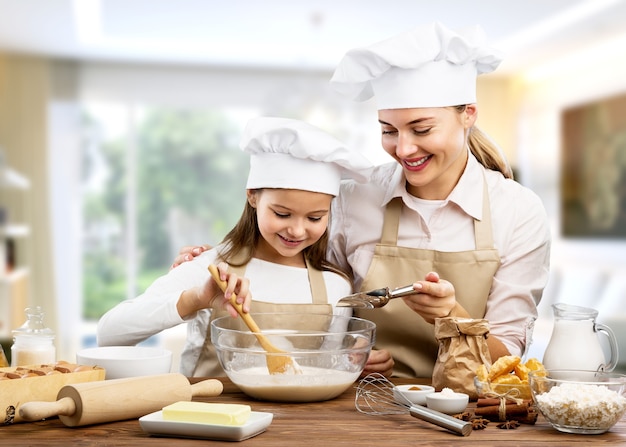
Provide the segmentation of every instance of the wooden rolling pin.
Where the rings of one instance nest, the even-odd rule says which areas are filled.
[[[26,402],[19,407],[19,416],[26,421],[35,421],[56,416],[67,426],[71,427],[123,420],[141,417],[178,401],[190,401],[194,397],[212,397],[220,395],[223,390],[223,384],[217,379],[208,379],[191,385],[184,375],[176,373],[90,382],[67,385],[60,389],[55,402]]]

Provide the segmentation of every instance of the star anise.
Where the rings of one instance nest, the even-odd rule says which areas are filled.
[[[478,417],[476,417],[470,420],[470,421],[472,425],[472,429],[475,430],[482,430],[486,428],[490,421],[487,419],[482,418]]]
[[[453,415],[453,417],[454,417],[463,421],[470,421],[472,417],[472,414],[468,412],[465,412],[461,413]]]
[[[14,421],[16,410],[15,406],[10,405],[12,406],[7,407],[6,412],[6,416],[4,422],[5,425],[12,424]]]
[[[497,425],[497,428],[502,429],[510,430],[515,429],[520,426],[519,422],[515,420],[508,420],[504,422]]]

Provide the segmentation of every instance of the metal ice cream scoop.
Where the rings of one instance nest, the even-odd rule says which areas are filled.
[[[418,293],[420,291],[415,290],[412,284],[402,287],[396,288],[392,290],[387,287],[364,292],[356,293],[342,298],[337,302],[336,306],[341,307],[348,307],[368,309],[380,308],[386,305],[390,299],[406,296]]]

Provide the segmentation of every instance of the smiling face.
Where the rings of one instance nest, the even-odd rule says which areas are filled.
[[[461,113],[453,107],[379,110],[378,115],[382,130],[382,143],[384,150],[402,165],[407,181],[407,191],[417,197],[430,200],[444,200],[455,186],[465,167],[467,160],[467,135],[476,120],[477,113],[476,105],[467,105]]]
[[[305,266],[304,259],[301,254],[304,249],[312,245],[320,239],[327,228],[331,203],[333,196],[328,194],[289,189],[261,189],[247,192],[249,204],[256,209],[259,230],[262,236],[255,250],[255,257],[268,261],[286,265]]]

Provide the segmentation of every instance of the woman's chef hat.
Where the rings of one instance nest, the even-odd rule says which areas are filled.
[[[378,109],[416,108],[423,107],[441,107],[476,103],[476,76],[496,69],[502,58],[498,51],[487,46],[484,32],[479,26],[455,32],[447,28],[438,21],[415,29],[364,48],[349,50],[339,64],[331,80],[331,84],[339,92],[357,101],[364,101],[375,95]]]
[[[330,194],[334,196],[338,195],[340,183],[343,178],[352,178],[362,182],[366,181],[367,170],[373,165],[358,152],[350,150],[342,143],[332,136],[316,127],[304,122],[292,119],[268,117],[259,117],[249,121],[244,131],[240,144],[241,149],[251,154],[247,189],[270,188],[296,189]]]

